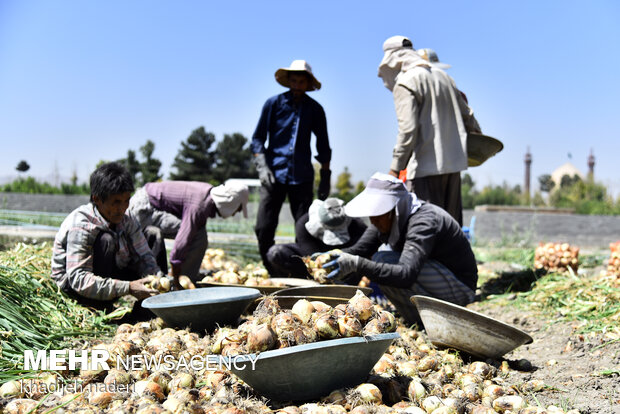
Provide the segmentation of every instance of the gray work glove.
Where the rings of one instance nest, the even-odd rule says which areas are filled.
[[[255,155],[253,160],[261,183],[267,190],[271,190],[276,181],[273,173],[269,167],[267,163],[266,158],[264,153],[259,153]]]
[[[331,186],[330,180],[331,178],[331,170],[327,169],[320,169],[320,180],[318,188],[318,199],[323,200],[329,197]]]
[[[324,264],[322,267],[328,269],[336,267],[333,271],[327,275],[327,279],[336,280],[342,280],[352,273],[358,271],[359,262],[360,256],[354,255],[347,253],[343,252],[338,255],[336,259]]]

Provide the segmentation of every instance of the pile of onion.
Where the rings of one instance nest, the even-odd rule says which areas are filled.
[[[568,271],[569,268],[576,273],[579,265],[579,247],[573,246],[567,243],[540,243],[535,252],[534,265],[535,269],[543,269],[549,272],[558,272],[562,273]]]
[[[222,328],[215,332],[215,340],[212,352],[217,354],[232,355],[243,353],[252,353],[304,344],[323,340],[393,332],[396,328],[396,320],[392,313],[375,307],[369,298],[359,290],[347,303],[332,307],[320,301],[298,300],[290,310],[280,308],[276,297],[266,297],[258,306],[251,319],[244,323],[236,329]]]

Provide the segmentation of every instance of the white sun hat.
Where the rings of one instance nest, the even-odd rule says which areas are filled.
[[[421,57],[430,62],[435,66],[441,69],[446,69],[451,67],[451,65],[444,63],[440,62],[437,53],[433,49],[427,48],[424,48],[416,50]]]
[[[344,202],[337,198],[328,198],[324,201],[318,200],[313,201],[309,209],[308,220],[305,225],[306,230],[313,236],[321,240],[327,245],[331,246],[342,245],[348,242],[350,238],[348,227],[351,221],[350,217],[346,216],[344,210]]]
[[[365,189],[345,206],[345,212],[347,216],[354,217],[373,217],[382,215],[392,210],[403,197],[410,196],[403,182],[388,174],[377,172],[369,179]]]
[[[289,82],[288,76],[289,72],[306,72],[310,76],[312,80],[308,86],[308,91],[318,90],[321,88],[321,84],[312,73],[312,69],[310,65],[304,60],[294,60],[288,68],[282,68],[278,69],[275,73],[275,78],[279,84],[285,87],[290,87]]]

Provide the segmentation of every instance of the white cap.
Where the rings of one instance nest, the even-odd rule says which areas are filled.
[[[383,48],[384,52],[395,49],[404,48],[408,48],[413,49],[412,43],[410,39],[404,36],[396,35],[398,36],[393,36],[387,39],[383,44]]]

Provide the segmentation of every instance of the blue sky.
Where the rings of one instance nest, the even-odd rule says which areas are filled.
[[[596,178],[619,193],[620,179],[617,166],[620,152],[619,102],[620,92],[620,3],[616,1],[386,1],[382,2],[336,1],[291,2],[287,1],[240,2],[135,0],[77,1],[0,0],[0,182],[18,176],[15,167],[22,158],[31,163],[29,174],[53,182],[56,176],[67,180],[74,170],[83,182],[99,160],[122,159],[129,148],[136,150],[149,139],[156,143],[155,156],[161,160],[166,177],[181,142],[199,125],[215,133],[218,140],[226,133],[239,132],[250,138],[265,99],[285,90],[274,81],[275,69],[289,65],[293,59],[307,59],[324,88],[310,94],[325,107],[333,153],[332,168],[335,177],[347,165],[355,181],[366,181],[373,172],[388,170],[397,127],[391,95],[376,75],[384,39],[397,33],[411,38],[415,48],[432,47],[441,60],[452,65],[448,72],[467,95],[484,133],[502,139],[506,149],[481,167],[468,170],[478,185],[524,182],[523,158],[528,145],[533,155],[532,187],[537,188],[537,177],[570,160],[585,173],[587,154],[594,149]]]

